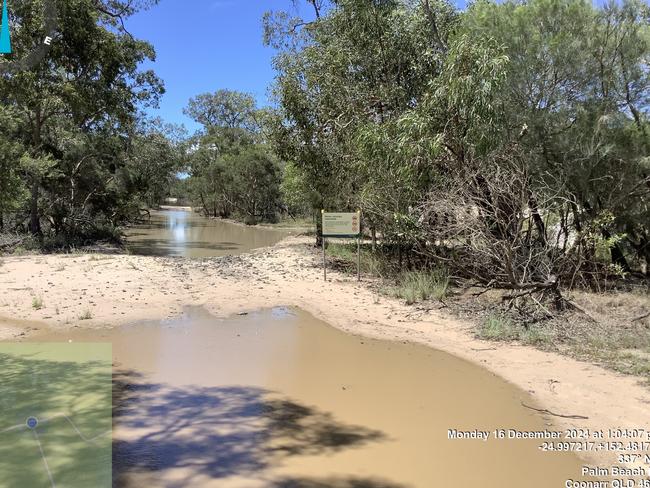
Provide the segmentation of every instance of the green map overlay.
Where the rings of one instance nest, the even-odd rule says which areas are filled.
[[[111,486],[112,453],[111,448],[112,414],[111,410],[112,378],[112,352],[110,344],[18,344],[0,343],[0,487],[15,488],[22,487],[39,488],[60,487],[99,488]]]

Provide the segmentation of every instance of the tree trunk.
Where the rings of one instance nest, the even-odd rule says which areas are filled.
[[[577,232],[581,232],[582,231],[582,227],[578,208],[575,202],[571,200],[571,203],[570,203],[574,219],[574,226]]]
[[[614,264],[620,265],[625,272],[630,272],[631,269],[619,244],[615,243],[611,249],[611,259]],[[612,237],[610,232],[606,228],[601,229],[602,234],[605,239],[609,239]]]
[[[534,195],[530,191],[528,204],[532,215],[533,220],[538,232],[539,238],[543,245],[547,245],[547,238],[545,225],[543,220],[541,217],[539,212],[537,200]]]
[[[42,237],[42,228],[41,230],[38,202],[40,181],[38,176],[34,173],[32,176],[31,196],[30,205],[30,232],[34,235]],[[34,116],[32,142],[35,154],[38,154],[41,148],[41,142],[42,118],[40,103],[39,104],[35,111]]]
[[[42,231],[40,223],[40,217],[38,207],[39,188],[39,184],[38,179],[34,176],[32,183],[31,191],[30,210],[30,231],[33,235],[42,236]]]
[[[210,213],[204,198],[203,193],[204,192],[199,192],[199,195],[204,214],[207,217],[209,217]]]
[[[322,246],[323,238],[322,231],[323,233],[322,224],[322,216],[320,211],[315,211],[316,231],[316,241],[315,245],[316,247],[320,247]]]

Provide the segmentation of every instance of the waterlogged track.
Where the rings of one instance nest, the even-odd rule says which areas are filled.
[[[57,255],[7,257],[0,267],[0,337],[12,340],[34,340],[46,329],[60,330],[59,338],[65,338],[69,329],[128,325],[145,320],[179,317],[185,304],[203,305],[221,318],[245,310],[261,309],[287,303],[304,308],[342,330],[377,338],[415,342],[450,352],[487,368],[534,395],[538,402],[526,405],[568,416],[549,418],[563,428],[595,430],[649,425],[649,392],[632,377],[622,377],[593,365],[519,345],[487,344],[473,337],[466,324],[433,310],[422,311],[376,294],[373,288],[333,269],[328,283],[322,283],[321,257],[308,238],[288,238],[272,248],[241,255],[202,259],[155,258],[146,256]],[[473,421],[476,412],[486,408],[470,389],[462,398],[468,405],[461,418],[468,418],[466,425],[445,425],[445,417],[440,417],[440,428],[492,430]],[[616,452],[585,453],[590,465],[607,467],[617,463]],[[387,375],[393,374],[379,369],[385,363],[391,367],[390,358],[379,358],[375,384],[383,384]],[[324,365],[328,368],[339,360],[337,350],[330,351]],[[230,344],[240,350],[241,361],[248,360],[249,347],[238,344]],[[435,453],[427,456],[427,463],[436,469],[446,461],[436,462]],[[389,398],[366,408],[371,413],[393,399]],[[421,384],[439,386],[436,377],[428,375]],[[42,297],[43,309],[35,309],[32,304],[35,297]],[[395,374],[402,382],[409,375],[403,368]],[[439,405],[427,399],[425,406],[435,412]],[[157,349],[156,343],[140,345],[140,350]],[[508,419],[503,414],[498,423],[510,428]],[[314,469],[312,477],[330,476]],[[507,471],[513,464],[508,462],[499,468]],[[527,414],[538,416],[545,413],[527,410]],[[183,364],[189,360],[180,352],[179,359]],[[459,441],[459,449],[473,441]],[[461,468],[467,471],[473,467],[471,463]],[[210,364],[222,364],[209,357]],[[322,488],[314,483],[303,486]],[[349,369],[356,374],[354,363]],[[411,401],[418,395],[405,397]],[[461,482],[468,475],[459,475]]]
[[[287,236],[286,232],[245,226],[218,220],[209,219],[187,210],[165,210],[152,212],[150,221],[132,228],[127,233],[127,243],[131,253],[152,256],[179,256],[193,258],[200,258],[240,254],[254,249],[271,246]]]
[[[127,488],[143,486],[173,487],[188,486],[215,487],[394,488],[448,486],[494,488],[548,488],[565,486],[566,479],[580,479],[580,461],[569,453],[541,453],[538,440],[486,441],[480,439],[448,440],[448,430],[490,432],[498,428],[538,432],[550,427],[536,414],[521,404],[534,404],[529,396],[485,370],[450,355],[421,346],[363,338],[342,332],[299,310],[280,308],[219,320],[200,308],[189,308],[180,319],[102,330],[69,330],[34,338],[39,341],[112,342],[114,355],[114,486]]]

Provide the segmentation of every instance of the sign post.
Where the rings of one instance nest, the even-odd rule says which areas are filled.
[[[322,213],[322,234],[324,280],[327,281],[326,260],[325,242],[326,237],[341,238],[357,238],[357,277],[360,282],[360,261],[361,227],[361,210],[354,213],[327,213],[323,208]]]
[[[323,263],[324,281],[327,281],[326,257],[326,241],[324,229],[324,219],[325,211],[326,210],[322,209],[322,222],[323,224],[321,229],[322,233],[321,239],[322,243],[322,253]]]
[[[357,277],[358,281],[361,281],[360,272],[360,249],[361,241],[361,237],[360,234],[357,238]]]

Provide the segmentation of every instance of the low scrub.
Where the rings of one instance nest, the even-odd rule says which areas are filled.
[[[498,342],[517,342],[544,350],[550,350],[623,373],[643,377],[650,385],[650,320],[642,314],[635,318],[632,316],[646,309],[640,305],[637,309],[623,311],[611,306],[594,315],[598,321],[576,312],[569,312],[551,319],[525,323],[516,311],[494,310],[485,317],[478,321],[475,334],[480,339]],[[635,303],[635,298],[633,293],[620,294],[619,299],[627,303]],[[591,294],[592,300],[608,303],[606,296]],[[585,294],[581,295],[581,303],[585,302]]]
[[[356,271],[357,259],[357,245],[345,243],[335,243],[327,245],[327,254],[329,259],[334,258],[335,262],[335,266],[339,266],[348,271]],[[374,252],[366,246],[361,246],[361,258],[360,263],[362,272],[373,276],[384,277],[391,273],[389,264],[385,258],[379,254]]]
[[[90,320],[93,318],[93,314],[89,309],[85,309],[79,317],[79,320]]]
[[[482,322],[479,326],[476,335],[481,339],[493,341],[518,341],[524,344],[538,346],[542,348],[546,348],[555,344],[558,338],[551,328],[541,324],[525,324],[520,321],[514,319],[505,314],[495,313],[491,313]]]
[[[36,296],[32,298],[32,308],[35,310],[40,310],[45,307],[44,306],[44,302],[42,297],[40,296]]]
[[[104,244],[112,246],[121,246],[123,242],[120,227],[109,224],[95,223],[86,227],[78,229],[73,233],[57,232],[53,229],[44,227],[42,237],[24,233],[20,234],[0,234],[0,253],[17,256],[34,253],[40,253],[73,252],[79,249],[98,244]]]
[[[403,272],[400,276],[397,284],[393,289],[393,295],[404,300],[409,304],[431,299],[442,300],[448,295],[450,283],[449,275],[444,269],[434,269],[433,270],[413,271]]]

